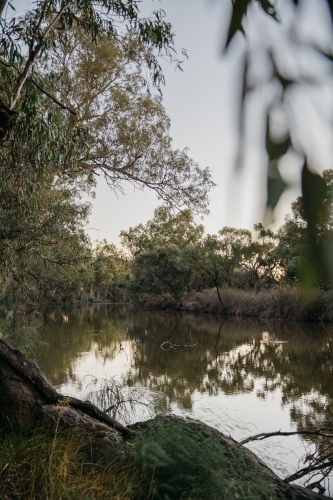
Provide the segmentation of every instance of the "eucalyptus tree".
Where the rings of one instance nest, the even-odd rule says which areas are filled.
[[[79,166],[98,175],[103,175],[111,189],[122,192],[124,185],[124,181],[132,183],[136,188],[148,188],[156,192],[159,198],[173,208],[182,209],[186,207],[195,212],[206,212],[208,202],[208,191],[213,186],[208,169],[201,169],[188,155],[186,150],[174,150],[169,132],[170,122],[159,96],[154,96],[146,91],[142,68],[146,60],[151,54],[151,50],[145,46],[139,38],[131,33],[120,41],[103,36],[93,42],[82,30],[75,33],[58,49],[51,50],[48,59],[42,67],[42,73],[48,77],[46,89],[70,110],[67,122],[69,128],[74,123],[79,123],[89,131],[87,142],[89,154],[78,159]]]
[[[155,295],[163,297],[167,302],[170,296],[179,303],[180,303],[185,293],[191,290],[192,283],[194,278],[194,270],[184,258],[184,252],[175,245],[169,244],[163,247],[157,246],[148,251],[137,254],[133,264],[133,278],[130,284],[131,291],[140,298],[146,295],[150,296]]]
[[[276,250],[278,238],[276,234],[270,229],[264,227],[262,223],[254,224],[254,229],[257,234],[257,240],[251,242],[244,250],[240,264],[241,267],[246,270],[248,284],[251,288],[254,287],[258,290],[262,286],[268,287],[273,285],[277,285],[282,279],[284,274],[284,270],[278,254]]]
[[[7,18],[6,12],[11,6],[10,2],[2,0],[0,7],[1,23],[2,31],[0,41],[2,65],[12,72],[12,77],[5,96],[1,96],[3,116],[7,110],[9,115],[16,109],[26,89],[31,83],[37,86],[34,77],[34,66],[41,60],[47,58],[50,48],[60,47],[76,29],[82,29],[93,41],[103,34],[121,41],[126,32],[133,31],[144,45],[152,48],[176,61],[174,47],[174,36],[170,23],[165,21],[163,10],[155,11],[149,19],[140,16],[137,0],[75,0],[64,1],[60,0],[38,0],[33,7],[22,16],[15,15]],[[153,83],[159,87],[164,80],[157,57],[150,51],[145,60],[147,66],[151,73]],[[3,120],[4,133],[6,133],[6,124]]]
[[[133,256],[152,250],[156,247],[160,247],[169,245],[173,245],[181,250],[186,248],[188,245],[197,243],[201,240],[204,232],[204,227],[195,223],[192,212],[188,209],[183,210],[177,213],[173,213],[172,209],[167,206],[160,206],[154,210],[154,217],[145,224],[140,224],[132,228],[127,231],[123,230],[120,234],[122,246]]]
[[[200,290],[204,288],[215,288],[220,304],[223,305],[219,289],[223,286],[233,286],[235,283],[235,273],[239,267],[245,250],[252,241],[252,236],[250,231],[228,227],[225,227],[218,232],[218,235],[207,235],[200,241],[187,247],[186,254],[188,261],[188,265],[196,270],[196,288]]]
[[[92,252],[92,265],[91,263],[92,272],[90,276],[90,281],[86,282],[91,296],[109,300],[116,302],[126,299],[128,287],[131,276],[131,264],[128,258],[122,250],[117,249],[115,245],[108,243],[105,239],[97,244],[96,248]]]
[[[112,188],[121,190],[123,180],[154,189],[161,198],[176,207],[187,205],[200,211],[207,208],[207,191],[212,184],[208,170],[201,170],[187,155],[186,151],[173,151],[168,133],[169,121],[158,97],[152,97],[147,91],[148,79],[158,90],[164,81],[157,55],[167,55],[175,64],[179,64],[173,47],[174,35],[162,12],[157,10],[149,19],[141,17],[135,0],[93,2],[89,0],[64,2],[40,0],[23,17],[1,18],[0,57],[0,189],[2,208],[0,216],[0,231],[2,290],[7,289],[8,284],[16,282],[31,287],[32,282],[47,290],[45,266],[73,264],[75,270],[88,256],[88,240],[83,233],[90,207],[79,199],[83,193],[91,194],[95,175],[103,174]],[[66,251],[70,241],[77,243],[76,250]],[[65,249],[59,259],[60,248]],[[145,69],[151,74],[145,78]],[[51,257],[54,250],[58,258]]]

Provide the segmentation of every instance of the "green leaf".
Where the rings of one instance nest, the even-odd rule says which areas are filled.
[[[333,1],[331,0],[326,0],[331,16],[332,22],[333,20]]]
[[[234,0],[233,7],[232,15],[229,27],[228,35],[225,49],[228,47],[235,34],[239,31],[245,33],[242,26],[242,22],[243,18],[246,14],[248,6],[251,0]]]
[[[326,182],[320,175],[312,172],[308,169],[307,162],[305,161],[302,172],[303,211],[305,219],[307,223],[307,246],[306,257],[302,272],[302,285],[305,293],[311,290],[314,282],[319,278],[322,271],[326,268],[326,272],[329,267],[325,261],[324,257],[323,246],[318,240],[318,224],[321,208],[326,195]]]
[[[257,0],[261,5],[262,8],[265,12],[267,14],[273,18],[277,21],[278,21],[276,12],[273,4],[268,0]]]
[[[269,118],[267,118],[266,137],[266,150],[268,154],[270,161],[279,159],[282,156],[286,154],[288,150],[291,145],[291,140],[289,134],[286,137],[286,138],[279,142],[276,141],[271,138],[269,122]]]
[[[278,142],[272,139],[270,132],[269,116],[267,117],[266,134],[266,148],[269,158],[269,162],[267,184],[267,196],[266,211],[269,207],[273,211],[277,204],[287,185],[282,179],[277,166],[277,162],[279,158],[286,154],[291,144],[291,140],[289,134],[282,141]]]
[[[311,172],[308,168],[306,160],[302,171],[302,186],[303,200],[304,214],[308,225],[309,237],[315,241],[316,237],[316,228],[319,216],[319,212],[326,195],[326,182],[319,174]]]
[[[274,210],[277,204],[287,185],[282,178],[278,169],[276,159],[270,162],[268,170],[267,187],[267,199],[266,208],[270,208]]]

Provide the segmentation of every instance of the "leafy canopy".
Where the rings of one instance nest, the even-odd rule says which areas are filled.
[[[193,215],[189,210],[187,210],[174,214],[170,208],[166,206],[160,206],[154,210],[154,217],[145,224],[141,224],[126,231],[121,231],[120,236],[122,246],[134,256],[140,253],[148,251],[157,247],[172,245],[180,249],[186,248],[189,244],[198,242],[202,237],[204,230],[203,225],[195,225]]]

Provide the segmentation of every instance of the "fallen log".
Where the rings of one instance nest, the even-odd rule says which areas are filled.
[[[63,396],[51,385],[39,368],[22,353],[15,349],[2,338],[0,338],[0,417],[3,422],[7,422],[12,425],[29,425],[33,427],[42,425],[48,428],[71,429],[87,440],[95,458],[105,455],[114,458],[126,452],[127,444],[123,438],[130,435],[131,431],[126,427],[100,410],[94,405],[88,401],[84,401],[71,397]]]

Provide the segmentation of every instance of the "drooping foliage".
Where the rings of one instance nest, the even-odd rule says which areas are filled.
[[[320,155],[328,157],[331,153],[332,122],[329,117],[331,113],[331,97],[333,21],[333,10],[331,0],[313,3],[290,0],[283,2],[267,0],[234,0],[232,4],[232,11],[224,48],[227,53],[237,33],[242,33],[246,38],[246,49],[244,46],[244,62],[241,86],[243,91],[240,97],[239,134],[240,148],[239,163],[241,163],[247,140],[246,123],[249,119],[249,103],[256,97],[267,118],[264,122],[262,136],[265,141],[267,160],[267,211],[269,216],[273,212],[284,192],[288,187],[288,180],[281,168],[281,160],[288,161],[296,152],[303,159],[302,178],[303,214],[307,227],[304,237],[305,258],[302,263],[303,288],[309,289],[313,280],[318,279],[323,271],[329,275],[332,267],[333,254],[317,238],[317,224],[320,224],[320,208],[325,197],[325,185],[319,173],[322,169]],[[311,9],[318,9],[321,13],[321,19],[325,26],[319,26],[318,20],[311,20]],[[260,29],[253,29],[256,22],[260,23]]]
[[[60,48],[51,49],[47,62],[43,66],[43,72],[47,75],[49,83],[46,88],[60,102],[64,103],[73,112],[68,115],[67,125],[71,128],[73,120],[89,130],[89,155],[78,157],[78,162],[81,167],[93,173],[104,176],[111,189],[122,192],[124,188],[124,181],[131,183],[138,189],[148,188],[155,191],[159,198],[174,208],[188,208],[195,212],[203,212],[207,209],[209,189],[213,186],[208,169],[202,170],[188,155],[186,150],[174,150],[169,132],[170,121],[163,107],[160,97],[152,95],[146,91],[142,72],[147,54],[151,52],[138,38],[130,34],[120,42],[104,36],[93,42],[84,32],[75,32]]]

